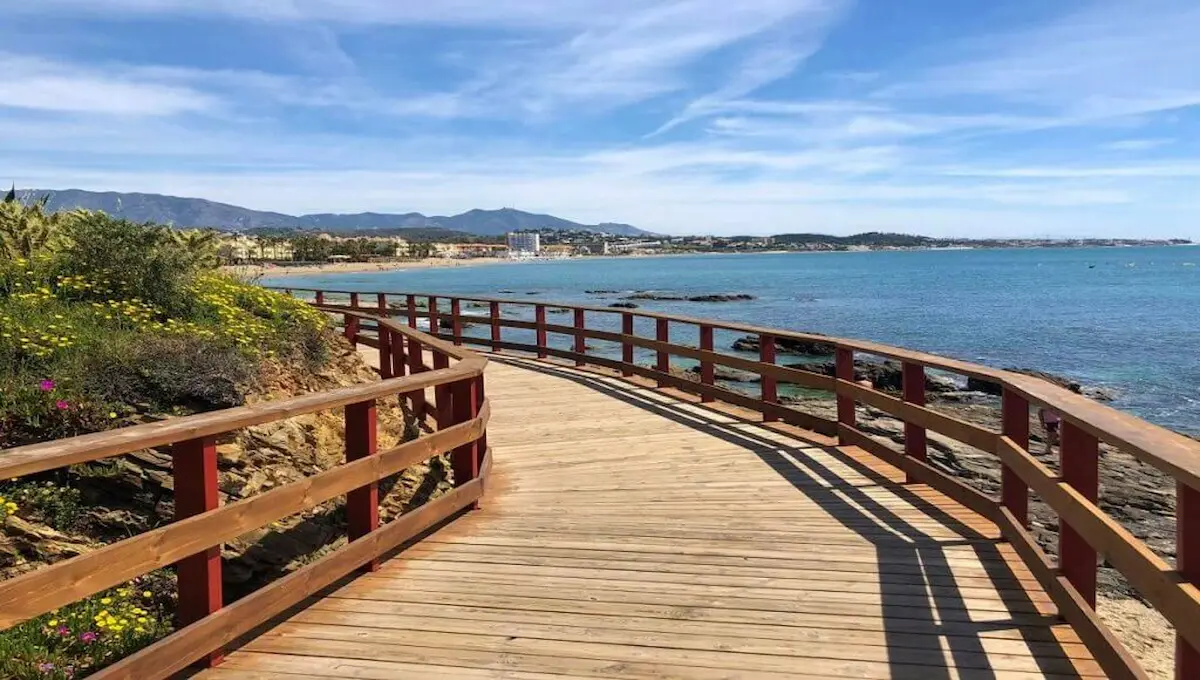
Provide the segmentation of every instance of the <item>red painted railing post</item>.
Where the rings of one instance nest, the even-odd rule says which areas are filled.
[[[629,377],[633,375],[632,367],[634,360],[634,347],[630,342],[622,341],[622,362],[624,365],[621,372],[623,377]],[[633,336],[635,331],[634,322],[634,316],[630,313],[622,313],[622,334],[626,336]]]
[[[500,303],[496,301],[491,301],[489,305],[490,334],[492,345],[492,349],[495,353],[500,351],[501,334],[501,327],[499,324],[501,314],[500,309]]]
[[[925,366],[904,361],[902,365],[902,395],[904,401],[917,406],[926,406],[926,379]],[[920,426],[906,421],[904,425],[904,435],[905,455],[922,462],[927,461],[927,434],[926,429]],[[906,483],[913,483],[917,481],[911,473],[906,473]]]
[[[216,441],[213,436],[174,443],[171,450],[173,471],[176,521],[217,509],[219,504]],[[197,621],[219,610],[223,606],[221,556],[219,544],[177,562],[178,593],[177,624],[181,628]],[[217,650],[205,657],[201,664],[207,666],[219,664],[223,657],[223,651]]]
[[[703,351],[712,352],[714,348],[714,330],[712,326],[706,325],[701,325],[699,329],[699,348]],[[702,360],[700,364],[700,375],[702,384],[711,386],[715,384],[714,365],[711,361],[706,361]],[[701,396],[702,403],[710,403],[716,400],[714,396],[706,394]]]
[[[546,306],[538,304],[535,308],[536,342],[538,359],[544,359],[549,355],[546,351],[548,340],[546,327],[547,323],[546,318]]]
[[[403,377],[406,373],[406,361],[407,359],[404,346],[404,336],[400,334],[388,331],[391,354],[390,359],[393,377]]]
[[[663,317],[656,319],[656,340],[661,343],[669,343],[669,321]],[[670,368],[670,353],[664,349],[658,349],[656,356],[656,370],[661,373],[669,374]],[[667,381],[661,376],[657,378],[657,387],[661,388],[666,387]]]
[[[586,354],[586,339],[582,331],[586,328],[586,323],[585,310],[576,308],[574,311],[574,328],[576,329],[574,337],[574,352],[581,355]],[[586,364],[586,360],[581,357],[576,359],[575,366],[582,366]]]
[[[760,362],[766,364],[774,364],[776,360],[776,345],[774,336],[767,334],[760,334]],[[775,377],[764,374],[761,377],[761,400],[768,405],[778,403],[777,382]],[[774,422],[778,420],[778,416],[771,413],[764,412],[763,418],[764,422]]]
[[[451,313],[453,341],[455,345],[463,345],[462,337],[463,333],[461,310],[461,301],[457,298],[451,298]]]
[[[854,383],[854,354],[852,349],[837,347],[835,357],[835,374],[837,379]],[[837,411],[839,425],[852,428],[856,426],[855,401],[852,396],[841,394],[839,389],[836,399]],[[846,437],[839,436],[839,444],[845,445],[849,443]]]
[[[1193,584],[1200,584],[1200,492],[1179,481],[1177,485],[1176,514],[1176,568],[1186,581]],[[1190,645],[1181,637],[1176,637],[1175,672],[1175,680],[1191,680],[1200,676],[1200,651]]]
[[[423,348],[419,339],[411,336],[408,343],[408,363],[410,375],[415,375],[425,370],[423,363]],[[419,422],[424,420],[426,413],[426,398],[425,389],[412,392],[411,398],[412,408]]]
[[[440,317],[438,311],[437,298],[431,295],[428,299],[428,307],[429,333],[436,337],[440,331]]]
[[[1004,388],[1002,400],[1002,434],[1010,439],[1022,449],[1028,451],[1030,443],[1029,402],[1019,394]],[[1008,466],[1002,464],[1001,473],[1001,501],[1021,526],[1028,527],[1028,513],[1029,497],[1027,484]]]
[[[391,359],[392,352],[391,347],[391,334],[382,320],[377,323],[378,351],[380,376],[384,379],[391,378],[394,374],[393,365]],[[388,318],[388,312],[386,294],[378,293],[377,299],[379,314],[383,319]]]
[[[412,328],[417,328],[417,309],[415,297],[414,295],[406,295],[406,308],[408,319],[408,325]]]
[[[353,291],[350,295],[350,306],[353,308],[359,308],[359,293]]]
[[[344,336],[352,345],[356,345],[359,327],[359,318],[348,313],[344,315]]]
[[[451,385],[453,410],[452,415],[453,424],[461,424],[474,419],[478,413],[479,403],[477,399],[478,380],[474,378],[457,381]],[[482,454],[479,448],[479,442],[476,440],[462,445],[453,450],[451,457],[451,464],[456,488],[479,476]]]
[[[351,462],[377,454],[377,420],[376,401],[368,401],[349,404],[344,409],[346,462]],[[367,535],[379,527],[378,499],[378,482],[372,482],[362,487],[349,491],[346,500],[346,508],[349,541],[354,541]],[[362,567],[367,571],[378,571],[378,561],[373,559]]]
[[[324,304],[324,292],[318,289],[315,293],[315,304],[320,305]]]
[[[1063,480],[1088,500],[1095,502],[1098,498],[1098,441],[1094,436],[1064,419],[1061,425],[1060,465]],[[1060,518],[1059,545],[1060,570],[1075,587],[1088,604],[1095,608],[1097,577],[1097,552],[1079,534]]]
[[[454,424],[453,413],[453,403],[454,395],[448,382],[434,387],[437,426],[440,431]],[[449,368],[449,356],[435,349],[433,349],[433,366],[434,370]]]

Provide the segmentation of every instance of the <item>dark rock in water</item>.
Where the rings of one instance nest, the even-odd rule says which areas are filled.
[[[585,294],[594,295],[598,295],[615,294],[621,292],[616,290],[608,290],[598,289],[596,290],[584,290]]]
[[[667,301],[683,301],[686,299],[682,296],[643,291],[639,291],[623,298],[625,300],[644,300]]]
[[[755,296],[747,294],[707,294],[709,295],[692,296],[687,298],[687,301],[696,302],[727,302],[732,301],[755,300]]]
[[[564,308],[554,307],[556,308],[551,308],[547,310],[547,314],[569,314],[572,310]]]
[[[755,299],[753,295],[743,294],[710,294],[690,296],[684,296],[673,294],[659,293],[651,291],[639,291],[622,299],[628,300],[682,301],[697,302],[721,302],[751,300]]]
[[[714,365],[713,370],[715,380],[730,382],[752,383],[761,382],[761,376],[751,372],[718,365]],[[698,365],[687,369],[687,372],[696,376],[700,376],[701,367]]]
[[[618,302],[607,305],[612,308],[631,309],[635,309],[639,307],[636,303],[628,302]]]
[[[1042,379],[1072,392],[1086,396],[1097,401],[1108,402],[1115,400],[1116,396],[1113,391],[1102,387],[1085,386],[1075,380],[1062,376],[1034,369],[1009,367],[1005,370]],[[971,377],[973,378],[968,378],[967,390],[999,396],[1002,392],[1002,388],[999,384]]]
[[[529,291],[525,292],[525,295],[539,295],[542,293],[539,291]]]
[[[892,361],[878,362],[856,361],[854,368],[854,381],[870,381],[874,389],[896,392],[902,391],[903,385],[901,364]],[[940,394],[957,392],[959,388],[952,380],[926,374],[925,392]],[[803,363],[787,364],[788,367],[817,373],[833,377],[836,373],[836,364],[832,362],[821,362],[819,363]]]
[[[809,356],[831,356],[835,354],[836,346],[831,342],[786,338],[776,338],[775,343],[777,354]],[[732,345],[733,350],[758,353],[760,349],[760,341],[758,335],[748,335],[736,340]]]
[[[453,329],[453,319],[448,317],[439,317],[439,326],[444,329]],[[460,321],[462,328],[468,328],[475,325],[472,321],[468,321],[464,319]]]
[[[511,290],[501,290],[497,291],[500,294],[515,294],[515,291]]]

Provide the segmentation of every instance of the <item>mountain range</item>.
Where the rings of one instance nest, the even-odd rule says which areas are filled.
[[[68,189],[19,191],[25,197],[49,196],[48,209],[55,211],[79,208],[101,211],[138,222],[155,222],[183,228],[210,227],[224,230],[289,229],[307,229],[330,232],[407,228],[438,228],[484,236],[494,236],[517,230],[534,229],[578,230],[627,236],[649,235],[651,233],[627,224],[609,223],[586,225],[550,215],[531,213],[509,208],[494,210],[474,209],[455,216],[428,216],[415,212],[397,214],[381,213],[288,215],[276,212],[258,211],[238,206],[201,199],[139,193],[97,192]]]

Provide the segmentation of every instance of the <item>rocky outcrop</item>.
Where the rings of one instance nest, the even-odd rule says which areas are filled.
[[[743,294],[709,294],[690,296],[644,291],[640,291],[622,298],[626,300],[676,301],[703,302],[724,302],[750,300],[756,299],[753,295]]]
[[[7,577],[171,522],[174,513],[172,467],[168,449],[158,450],[145,450],[72,472],[70,484],[81,490],[84,512],[76,528],[64,533],[14,517],[0,536],[0,576]],[[236,502],[335,467],[344,460],[344,420],[339,409],[249,427],[219,439],[219,490],[223,504]],[[251,532],[222,547],[226,587],[235,597],[345,543],[345,520],[340,499]],[[330,334],[330,360],[312,371],[276,364],[267,364],[247,403],[276,400],[380,379],[343,338]],[[428,463],[416,466],[381,482],[380,515],[385,521],[450,488],[449,465],[439,457]],[[391,398],[378,400],[378,446],[383,450],[417,435],[415,420]],[[161,420],[165,415],[147,415],[144,421]]]
[[[761,376],[751,372],[718,365],[713,366],[714,379],[718,381],[746,383],[754,383],[761,382]],[[701,372],[701,367],[697,365],[686,369],[686,372],[691,375],[691,379],[698,380]]]
[[[790,338],[775,338],[776,354],[789,355],[826,357],[835,355],[836,345],[831,342]],[[737,339],[731,346],[733,350],[758,353],[760,349],[760,339],[758,335],[748,335]]]
[[[608,305],[610,308],[629,309],[635,309],[640,307],[636,303],[628,302],[619,302]]]
[[[902,392],[903,384],[902,366],[897,362],[887,361],[881,362],[855,361],[854,366],[854,381],[869,381],[875,389],[893,392]],[[947,394],[959,391],[959,386],[952,380],[927,373],[925,377],[925,393]],[[827,361],[814,363],[796,363],[784,364],[788,367],[809,371],[832,377],[836,375],[836,363]]]
[[[1022,368],[1008,368],[1004,370],[1042,379],[1075,393],[1083,395],[1095,400],[1105,402],[1113,401],[1116,397],[1115,393],[1107,388],[1091,386],[1086,386],[1076,380],[1055,374],[1034,369]],[[967,390],[998,396],[1002,393],[1002,388],[999,384],[970,376],[967,383]]]

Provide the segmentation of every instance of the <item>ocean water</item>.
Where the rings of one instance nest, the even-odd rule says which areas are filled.
[[[645,309],[864,339],[936,353],[996,367],[1030,367],[1052,372],[1113,391],[1118,399],[1112,405],[1164,426],[1200,434],[1200,247],[1153,248],[989,250],[714,255],[571,260],[373,273],[270,277],[266,285],[369,291],[420,292],[489,296],[511,289],[513,299],[609,305],[620,295],[588,295],[585,290],[650,290],[683,294],[746,293],[757,297],[753,302],[717,303],[636,301]],[[718,350],[733,337],[717,337]],[[651,334],[650,326],[639,326],[638,333]],[[550,323],[570,323],[564,316]]]

